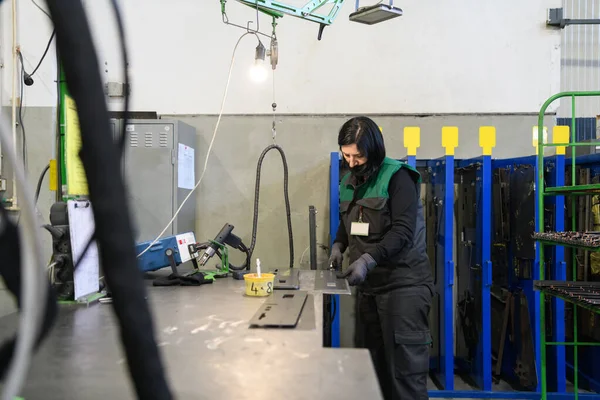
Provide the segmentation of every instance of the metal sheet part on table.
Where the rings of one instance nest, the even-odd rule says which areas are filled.
[[[265,302],[250,321],[250,326],[265,327],[295,327],[298,323],[307,298],[307,292],[301,291],[297,292],[274,292]]]

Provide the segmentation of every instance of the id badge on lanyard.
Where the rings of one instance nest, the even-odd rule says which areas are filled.
[[[358,222],[352,222],[351,227],[351,235],[358,236],[368,236],[369,234],[369,223],[364,223],[362,218],[363,214],[363,208],[364,207],[360,206],[359,211],[359,215]]]

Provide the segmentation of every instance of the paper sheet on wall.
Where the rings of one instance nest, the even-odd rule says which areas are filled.
[[[75,102],[70,96],[65,96],[65,150],[67,181],[68,195],[88,195],[88,188],[86,176],[84,168],[79,156],[79,152],[81,148],[81,140],[79,120]]]
[[[95,226],[91,203],[88,201],[75,201],[71,200],[67,202],[71,245],[74,264],[80,259],[84,249],[89,239],[93,233]],[[75,300],[99,291],[99,258],[96,243],[94,240],[85,256],[81,261],[74,273],[74,282]]]
[[[196,183],[195,180],[195,176],[194,149],[179,142],[178,147],[178,187],[185,189],[193,189]]]

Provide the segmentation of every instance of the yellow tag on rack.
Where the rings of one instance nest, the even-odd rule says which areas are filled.
[[[458,145],[458,127],[442,127],[442,145],[446,151],[445,155],[454,155],[455,149]]]
[[[569,126],[553,126],[553,144],[569,144],[570,128]],[[556,149],[556,155],[566,155],[566,146],[557,146]]]
[[[404,135],[403,139],[404,141],[404,146],[407,150],[407,156],[416,156],[417,149],[420,147],[420,127],[404,127]]]
[[[479,144],[483,151],[482,154],[485,156],[492,156],[492,150],[496,145],[496,128],[492,126],[481,126],[479,130]]]

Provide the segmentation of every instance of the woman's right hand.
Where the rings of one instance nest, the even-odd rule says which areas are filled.
[[[332,267],[336,270],[341,270],[343,259],[343,251],[344,251],[343,247],[341,243],[337,242],[333,244],[331,254],[329,259],[329,263],[330,267]]]

